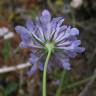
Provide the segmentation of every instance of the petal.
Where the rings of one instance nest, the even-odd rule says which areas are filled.
[[[25,42],[21,42],[19,45],[20,48],[28,48],[28,46]]]
[[[82,43],[81,42],[80,40],[75,40],[74,42],[73,40],[69,46],[59,46],[58,48],[71,51],[74,52],[76,50],[77,46],[78,46]],[[67,41],[66,40],[66,42],[67,42]]]
[[[51,73],[53,68],[52,69],[53,62],[49,61],[48,66],[48,72]]]
[[[28,30],[24,27],[20,26],[16,26],[15,28],[16,32],[18,32],[19,33],[22,40],[22,41],[26,42],[26,43],[30,41],[31,36],[29,34]]]
[[[49,11],[45,9],[44,11],[43,9],[42,16],[47,16],[51,17],[51,15]]]
[[[67,46],[71,44],[71,41],[67,41],[62,43],[57,44],[58,47],[62,47]]]
[[[39,37],[37,36],[40,35],[32,32],[32,36],[36,41],[42,45],[44,43],[42,39]]]
[[[70,66],[69,59],[67,58],[63,60],[63,65],[64,69],[69,70],[71,69],[71,64]]]
[[[64,20],[65,19],[60,19],[62,20],[58,21],[58,23],[55,29],[56,31],[54,35],[54,40],[57,38],[60,33],[59,34],[60,30],[61,27],[59,26],[61,26]]]
[[[67,56],[71,58],[75,58],[77,55],[77,53],[75,52],[68,51],[64,51]]]
[[[64,32],[67,28],[66,24],[65,26],[64,24],[62,27],[61,25],[59,32]]]
[[[15,28],[16,32],[20,33],[18,34],[23,34],[28,32],[28,31],[25,27],[21,26],[16,26]]]
[[[27,26],[28,30],[33,31],[34,29],[34,25],[32,21],[30,20],[29,19],[26,23],[26,28]]]
[[[72,28],[70,31],[70,33],[72,36],[79,35],[79,30],[76,28]]]
[[[61,42],[63,40],[64,42],[64,38],[62,37],[64,37],[64,33],[60,33],[62,34],[59,34],[55,41],[57,42],[55,43]]]
[[[66,30],[65,32],[64,39],[69,37],[70,35],[71,37],[70,33],[71,27],[69,26]]]
[[[76,47],[75,50],[77,53],[81,53],[85,51],[85,48],[81,47]]]
[[[36,22],[36,27],[37,27],[44,38],[41,38],[41,35],[40,38],[42,39],[46,39],[47,37],[46,33],[48,32],[49,28],[49,26],[50,22],[46,22],[46,24],[44,20],[44,23],[40,18],[42,17],[39,18],[38,16],[36,19],[37,24]],[[45,40],[43,40],[43,41],[44,41]]]
[[[29,60],[28,60],[31,64],[35,65],[33,64],[37,64],[35,63],[37,62],[39,58],[35,55],[32,53],[30,56]]]
[[[41,26],[37,25],[36,27],[38,28],[37,34],[40,36],[38,36],[43,42],[45,40],[43,30]]]
[[[60,20],[62,21],[63,17],[56,17],[58,18],[53,18],[51,22],[52,30],[55,30],[56,32],[57,25]],[[59,24],[58,27],[60,24],[59,22]]]
[[[38,66],[34,65],[32,67],[27,73],[28,76],[33,76],[31,75],[35,74],[36,70],[37,72],[37,67]]]
[[[74,40],[76,41],[72,41],[72,45],[75,46],[79,46],[81,43],[81,41],[79,40]]]
[[[67,38],[67,40],[72,41],[78,40],[77,39],[77,37],[75,36],[71,36]]]
[[[47,40],[50,40],[51,33],[52,31],[52,27],[51,23],[49,23],[45,26],[47,26],[46,35],[45,33]]]
[[[60,27],[64,21],[64,19],[62,19],[58,22],[57,27]]]
[[[50,62],[49,61],[48,67],[49,68],[47,68],[49,73],[52,72],[52,65],[54,65]],[[44,64],[42,63],[40,65],[39,63],[39,68],[42,72],[44,69]]]
[[[44,64],[41,63],[39,66],[39,68],[42,72],[44,68]]]
[[[48,10],[44,10],[42,13],[42,16],[40,18],[41,22],[46,24],[46,23],[50,22],[51,18],[51,15],[49,11]]]
[[[76,28],[72,28],[71,30],[71,26],[70,26],[66,29],[65,34],[63,38],[64,39],[69,38],[70,40],[70,37],[75,37],[73,36],[79,35],[79,30]]]
[[[51,22],[53,24],[57,25],[59,21],[63,19],[63,17],[55,17],[57,18],[53,18]]]
[[[61,51],[58,51],[57,53],[56,51],[52,59],[50,64],[51,64],[52,67],[50,68],[54,67],[52,68],[64,68],[63,65],[64,59],[67,58]]]

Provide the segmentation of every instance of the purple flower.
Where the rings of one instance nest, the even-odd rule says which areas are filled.
[[[79,35],[79,30],[76,28],[71,28],[71,26],[63,25],[63,21],[64,21],[63,17],[59,17],[53,18],[48,10],[44,10],[41,15],[42,16],[36,17],[36,21],[34,24],[32,21],[28,20],[25,27],[21,26],[16,26],[15,30],[20,34],[21,38],[22,42],[21,40],[20,47],[23,48],[31,48],[32,50],[32,52],[29,59],[29,62],[33,65],[29,73],[32,74],[39,68],[39,69],[43,70],[44,66],[44,64],[47,54],[48,50],[47,49],[47,44],[52,44],[53,48],[52,54],[48,65],[48,69],[50,72],[53,68],[58,67],[65,68],[63,69],[70,70],[71,68],[71,66],[69,62],[70,60],[70,58],[74,58],[79,53],[81,53],[85,51],[85,48],[81,47],[80,46],[81,42],[79,39],[78,41],[76,36]]]

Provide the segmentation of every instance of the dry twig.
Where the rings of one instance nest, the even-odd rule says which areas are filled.
[[[31,65],[28,61],[27,63],[21,64],[15,65],[17,66],[6,67],[0,68],[0,73],[5,73],[18,70],[26,68],[31,66]]]

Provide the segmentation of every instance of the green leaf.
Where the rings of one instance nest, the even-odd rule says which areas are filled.
[[[5,90],[4,94],[5,92],[5,96],[9,96],[14,92],[17,90],[18,86],[17,82],[11,82],[6,86]]]
[[[4,49],[3,47],[2,53],[4,57],[4,60],[7,60],[8,57],[10,52],[11,46],[11,44],[9,40],[5,40],[4,45]]]

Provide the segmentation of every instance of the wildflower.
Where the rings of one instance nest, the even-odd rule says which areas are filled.
[[[32,21],[28,20],[25,27],[21,26],[16,26],[15,30],[20,34],[21,38],[22,42],[21,40],[20,47],[23,48],[30,48],[32,49],[32,53],[30,55],[29,62],[33,65],[29,73],[29,74],[33,74],[39,68],[41,70],[45,69],[44,68],[44,64],[46,57],[47,54],[49,49],[51,48],[52,49],[51,56],[48,66],[48,70],[50,71],[56,67],[60,67],[65,69],[66,70],[70,70],[71,68],[71,66],[69,62],[71,58],[72,58],[76,57],[78,53],[82,53],[85,49],[86,48],[80,47],[81,41],[77,39],[77,37],[75,36],[79,35],[79,30],[76,28],[71,28],[71,26],[63,25],[64,18],[63,17],[59,17],[53,18],[48,10],[44,10],[41,15],[42,16],[36,17],[36,21],[34,24]]]

